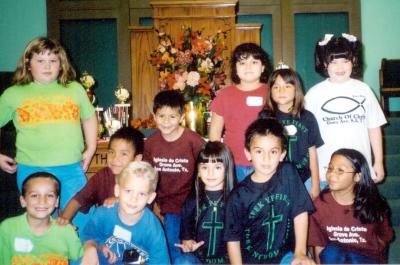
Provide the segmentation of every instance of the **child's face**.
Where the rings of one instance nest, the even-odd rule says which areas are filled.
[[[279,74],[271,88],[271,95],[273,100],[277,105],[279,109],[280,110],[286,113],[290,111],[293,106],[295,95],[295,89],[294,85],[285,82]]]
[[[222,190],[223,188],[225,176],[225,168],[223,163],[221,162],[210,162],[212,161],[205,163],[200,163],[198,166],[198,175],[201,179],[205,186],[205,189],[211,191],[215,191]]]
[[[120,209],[120,214],[122,214],[122,218],[126,217],[128,220],[132,218],[140,217],[146,205],[151,203],[155,199],[156,193],[151,190],[151,186],[149,180],[144,177],[138,176],[132,175],[134,176],[125,176],[120,184],[116,184],[115,189],[115,196],[119,197]]]
[[[59,201],[59,196],[56,195],[55,181],[51,179],[47,178],[40,178],[35,178],[29,181],[26,190],[25,196],[20,196],[20,202],[22,207],[26,209],[28,218],[33,219],[40,220],[44,220],[48,219],[51,214],[58,205]]]
[[[359,174],[354,174],[354,169],[351,162],[345,157],[341,155],[336,155],[332,157],[326,172],[326,177],[330,190],[335,192],[340,191],[345,191],[352,192],[355,184],[359,181]]]
[[[173,108],[166,106],[163,107],[158,109],[154,115],[154,119],[157,127],[160,130],[163,137],[169,139],[174,139],[178,136],[179,132],[180,124],[183,120],[184,116],[180,114],[179,109],[180,108]]]
[[[339,58],[333,60],[328,64],[327,69],[330,81],[334,83],[341,83],[346,81],[350,79],[351,74],[353,65],[351,61],[347,59],[343,58]]]
[[[134,146],[130,143],[123,139],[114,139],[111,143],[107,155],[107,165],[111,170],[114,175],[120,174],[123,169],[131,162],[137,159],[140,160],[141,156],[135,156],[135,150]]]
[[[42,53],[34,53],[30,61],[30,65],[29,69],[33,77],[34,81],[43,84],[48,84],[53,82],[57,80],[60,70],[60,61],[59,56],[49,51],[46,51]]]
[[[282,149],[281,139],[271,134],[266,135],[255,135],[252,140],[250,146],[250,150],[245,150],[245,154],[248,160],[252,161],[255,168],[255,178],[264,180],[265,181],[269,180],[275,172],[280,162],[284,160],[286,153],[286,151]]]
[[[244,58],[240,60],[236,63],[237,74],[240,79],[241,83],[247,83],[245,84],[259,82],[261,75],[264,70],[264,66],[262,64],[261,60],[257,59],[254,59],[253,56],[248,56],[246,59]]]

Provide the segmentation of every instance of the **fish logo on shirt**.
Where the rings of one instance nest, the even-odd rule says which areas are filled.
[[[365,109],[363,105],[365,101],[365,97],[361,102],[355,99],[350,97],[340,96],[331,99],[327,101],[322,105],[321,109],[325,112],[332,114],[345,114],[350,113],[359,108],[362,108],[365,113]]]

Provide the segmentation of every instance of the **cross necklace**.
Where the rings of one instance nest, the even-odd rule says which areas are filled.
[[[223,198],[223,194],[221,194],[219,198],[217,198],[219,199],[215,201],[211,200],[207,194],[207,192],[205,192],[206,198],[208,199],[209,205],[213,206],[213,212],[216,212],[218,209],[218,205],[222,198]]]

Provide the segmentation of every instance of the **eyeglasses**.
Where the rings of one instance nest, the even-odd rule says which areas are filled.
[[[326,167],[325,168],[325,172],[330,174],[331,173],[335,173],[339,176],[344,174],[347,173],[351,173],[353,174],[357,172],[353,171],[346,171],[340,168]]]

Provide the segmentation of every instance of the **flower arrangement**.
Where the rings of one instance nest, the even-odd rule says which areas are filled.
[[[150,55],[150,63],[155,66],[159,72],[159,83],[160,89],[174,89],[182,91],[186,102],[192,101],[196,106],[200,103],[207,103],[214,97],[216,92],[224,83],[226,76],[223,70],[223,52],[225,49],[226,32],[219,31],[213,36],[205,38],[201,37],[202,31],[194,31],[191,27],[183,26],[174,44],[170,35],[163,32],[158,31],[159,45]]]

